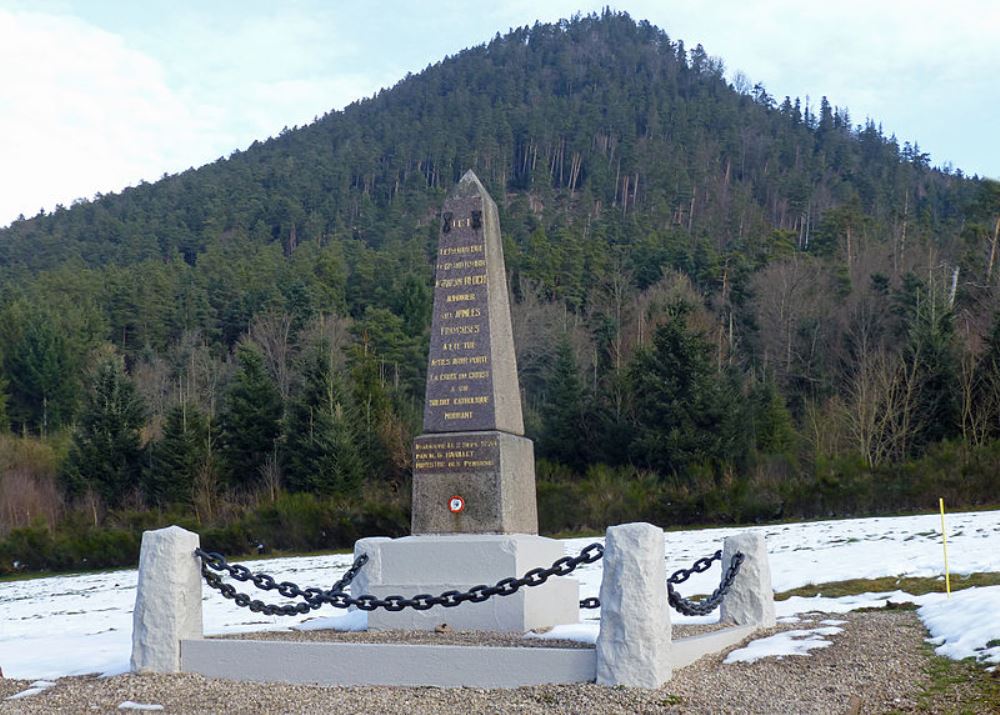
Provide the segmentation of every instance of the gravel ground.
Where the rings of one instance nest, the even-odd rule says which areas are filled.
[[[275,684],[242,684],[190,675],[125,675],[108,678],[65,678],[41,694],[18,700],[0,700],[0,713],[117,713],[123,701],[164,705],[164,712],[185,713],[403,713],[415,715],[443,713],[743,713],[873,713],[912,712],[925,679],[926,655],[921,645],[926,633],[913,612],[881,611],[828,617],[846,620],[843,633],[831,637],[832,645],[807,657],[768,658],[752,664],[721,664],[725,653],[708,657],[678,672],[663,689],[652,691],[582,685],[542,686],[503,690],[365,687],[340,688]],[[0,698],[27,688],[25,681],[0,680]],[[800,623],[779,626],[756,637],[787,629],[811,626]],[[955,706],[955,692],[951,692],[946,705]],[[829,616],[815,615],[816,622]]]
[[[593,644],[557,639],[537,639],[525,638],[519,633],[456,631],[435,632],[431,631],[411,631],[391,630],[374,632],[341,632],[326,630],[311,631],[268,631],[212,636],[219,639],[254,640],[277,640],[303,642],[387,643],[445,645],[468,645],[506,647],[595,648]],[[701,625],[674,625],[672,631],[675,639],[706,633],[721,628],[719,624]]]
[[[389,643],[429,645],[471,645],[505,647],[593,648],[593,645],[570,640],[548,640],[524,638],[523,634],[495,632],[478,633],[470,631],[465,631],[438,633],[432,631],[424,632],[402,631],[358,632],[339,632],[322,630],[320,631],[279,631],[222,635],[219,639],[313,642],[368,643],[384,644]]]

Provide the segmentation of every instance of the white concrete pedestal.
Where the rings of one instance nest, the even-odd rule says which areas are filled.
[[[520,577],[533,568],[549,566],[565,554],[560,541],[532,535],[486,535],[455,534],[413,536],[396,539],[375,538],[359,540],[355,546],[355,557],[366,552],[370,558],[350,587],[353,595],[369,594],[382,598],[391,595],[412,596],[423,593],[436,595],[449,590],[464,591],[478,584],[492,585],[506,577]],[[524,631],[561,624],[577,623],[579,616],[579,584],[570,577],[551,577],[544,585],[523,588],[511,596],[495,596],[482,603],[467,602],[452,608],[437,606],[424,612],[410,609],[394,613],[380,609],[368,614],[368,630],[431,630],[444,623],[456,630]]]

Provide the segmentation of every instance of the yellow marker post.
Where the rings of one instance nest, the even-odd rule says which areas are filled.
[[[945,515],[943,498],[939,498],[941,518],[943,544],[944,556],[946,590],[949,599],[951,594],[950,583],[950,576],[948,564],[947,549],[947,536],[945,526]]]

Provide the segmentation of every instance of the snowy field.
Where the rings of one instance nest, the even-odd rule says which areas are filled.
[[[42,680],[77,674],[126,672],[131,648],[131,613],[135,597],[136,571],[121,571],[0,583],[0,667],[7,678]],[[943,573],[939,515],[877,518],[754,527],[767,536],[774,586],[778,592],[814,583],[891,576],[937,577]],[[952,658],[975,657],[985,663],[1000,663],[1000,640],[1000,586],[962,590],[947,600],[943,593],[916,597],[897,591],[839,598],[795,598],[776,603],[779,619],[804,626],[772,641],[761,639],[730,655],[730,661],[803,654],[826,645],[841,629],[836,621],[815,623],[801,615],[814,611],[841,613],[862,607],[884,605],[885,601],[914,601],[939,653]],[[1000,572],[1000,515],[1000,511],[948,515],[949,558],[954,580],[973,572]],[[206,587],[204,591],[204,619],[206,634],[288,629],[310,621],[305,627],[364,628],[366,615],[359,612],[337,615],[331,609],[315,612],[326,617],[269,618],[241,609]],[[264,570],[281,580],[328,588],[351,563],[348,555],[244,561],[252,570]],[[691,564],[697,558],[721,548],[723,538],[744,529],[725,528],[665,533],[668,573]],[[582,611],[583,624],[554,629],[550,636],[596,639],[598,611]],[[601,562],[578,568],[582,597],[597,596],[601,577]],[[685,595],[710,592],[718,584],[719,566],[704,574],[695,575],[680,590]],[[567,553],[574,554],[594,539],[569,539],[564,542]],[[712,622],[719,616],[691,618],[671,612],[674,623]],[[278,598],[276,594],[256,592],[253,597]],[[241,590],[253,590],[250,584],[238,584]]]

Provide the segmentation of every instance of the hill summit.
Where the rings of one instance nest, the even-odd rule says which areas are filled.
[[[537,441],[541,529],[570,529],[638,519],[667,523],[858,513],[923,506],[930,490],[969,506],[995,495],[1000,418],[1000,326],[995,325],[1000,193],[997,183],[934,168],[917,144],[900,143],[871,118],[859,124],[832,102],[772,97],[764,86],[727,81],[722,61],[624,13],[606,12],[517,29],[441,61],[375,96],[202,167],[15,223],[0,234],[0,433],[0,463],[0,532],[42,512],[50,522],[101,523],[102,508],[176,508],[220,529],[220,537],[273,538],[302,549],[345,544],[358,535],[404,529],[412,441],[422,415],[434,259],[442,200],[466,170],[473,169],[499,205],[527,435]]]

